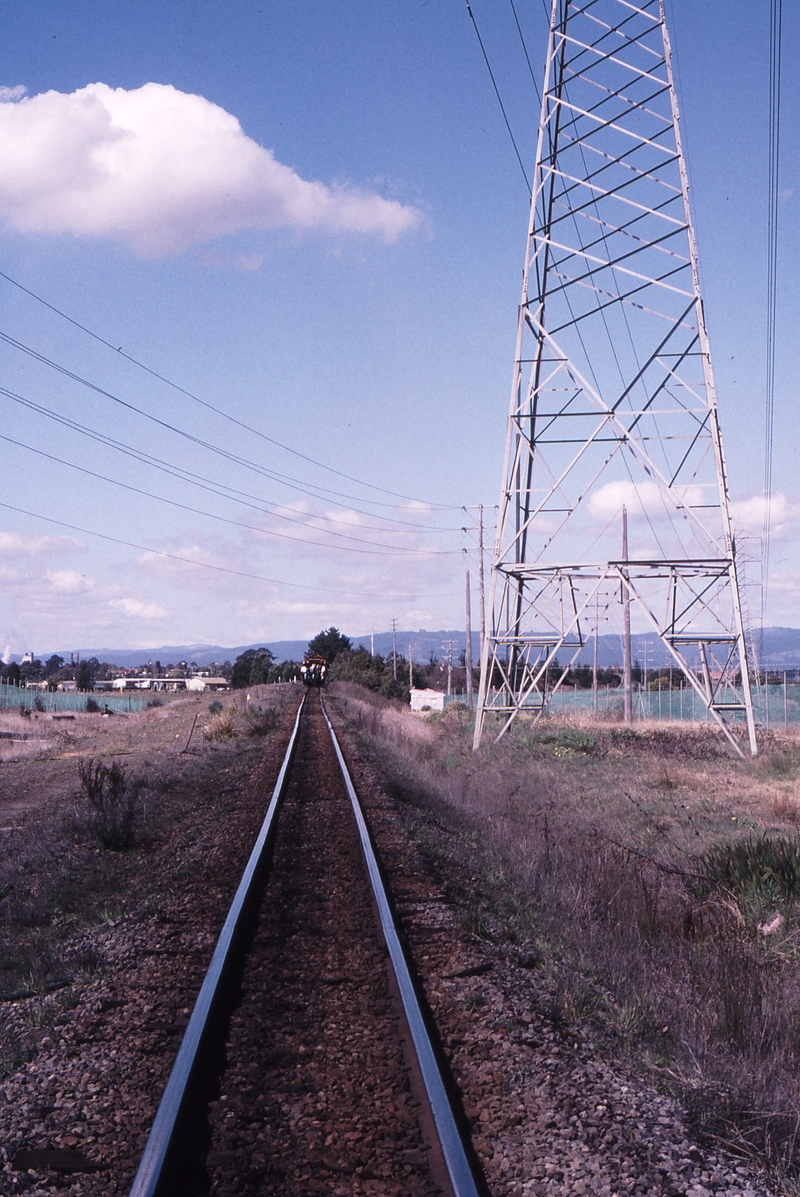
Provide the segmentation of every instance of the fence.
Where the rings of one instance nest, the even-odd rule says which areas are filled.
[[[101,711],[108,709],[115,712],[137,712],[145,708],[152,699],[150,695],[122,693],[103,691],[93,693],[79,692],[41,691],[19,687],[0,682],[0,708],[19,710],[21,705],[30,710],[38,709],[47,712],[85,712],[88,699],[93,699]],[[167,701],[167,695],[158,694],[159,701]]]
[[[634,719],[665,719],[698,722],[708,721],[710,717],[703,702],[691,687],[685,685],[679,688],[633,691],[632,708]],[[753,703],[756,722],[764,727],[780,727],[800,724],[800,684],[783,681],[753,688]],[[596,705],[591,690],[558,689],[550,700],[550,710],[554,713],[589,713],[594,709],[601,714],[622,712],[623,696],[621,689],[602,685],[598,688]],[[733,690],[723,689],[718,696],[720,702],[734,702],[737,698]],[[743,715],[727,716],[735,721],[743,720]]]

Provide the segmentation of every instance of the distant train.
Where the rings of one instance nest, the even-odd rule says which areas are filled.
[[[325,657],[318,655],[307,655],[304,659],[300,667],[301,679],[306,686],[315,686],[320,687],[324,685],[325,678],[327,670],[327,663]]]

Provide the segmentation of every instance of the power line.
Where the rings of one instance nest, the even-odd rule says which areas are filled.
[[[150,422],[222,457],[281,484],[289,486],[311,497],[321,499],[326,496],[336,502],[341,499],[345,499],[396,509],[397,505],[369,499],[361,499],[312,484],[301,485],[299,480],[270,469],[203,439],[144,410],[114,394],[42,354],[37,350],[0,331],[0,340],[54,370],[63,376],[89,389]],[[361,514],[368,514],[356,507],[349,507]]]
[[[762,630],[765,619],[769,580],[773,467],[774,419],[778,248],[778,213],[780,161],[781,58],[782,0],[770,0],[769,117],[768,208],[767,295],[764,486],[765,504],[764,508],[763,541]]]
[[[297,510],[214,480],[162,459],[82,424],[5,388],[0,387],[0,394],[21,406],[129,457],[175,478],[227,499],[232,499],[254,509],[301,526],[311,526],[307,519],[296,519],[292,517],[304,514]],[[382,526],[360,525],[359,530],[372,530],[406,535],[422,533],[433,534],[460,531],[454,527],[429,527],[387,516],[377,516],[385,522]],[[344,522],[324,514],[315,513],[311,518],[339,525]],[[395,529],[386,528],[386,523],[401,525]],[[346,535],[333,531],[331,535]]]
[[[502,114],[510,138],[521,170],[523,175],[529,196],[531,196],[531,186],[506,111],[479,29],[470,5],[469,0],[466,0],[466,7],[474,28],[480,47]]]
[[[537,101],[541,104],[541,95],[534,71],[532,66],[514,2],[514,0],[510,0],[511,7],[519,37],[527,64]],[[544,13],[547,15],[546,8]]]
[[[385,488],[350,475],[295,449],[242,421],[191,392],[122,350],[122,346],[116,347],[104,338],[28,288],[19,283],[1,270],[0,277],[8,282],[93,339],[151,376],[238,427],[291,454],[331,473],[365,487],[393,497],[412,502],[426,502],[427,506],[456,510],[457,505],[434,504]]]
[[[0,507],[71,531],[90,536],[156,556],[230,575],[277,585],[358,598],[388,598],[410,601],[425,599],[454,597],[457,592],[448,592],[436,594],[390,594],[385,592],[378,594],[361,591],[351,591],[310,585],[295,580],[289,581],[264,576],[209,563],[181,555],[159,550],[50,517],[0,501]]]
[[[204,510],[154,493],[71,462],[0,433],[1,440],[96,479],[187,512],[250,531],[291,541],[305,545],[378,556],[399,556],[411,554],[429,557],[455,554],[460,550],[413,549],[400,546],[381,546],[384,550],[359,548],[317,541],[252,525]],[[375,545],[376,542],[366,541],[356,537],[350,537],[345,534],[332,532],[332,534],[364,544]]]

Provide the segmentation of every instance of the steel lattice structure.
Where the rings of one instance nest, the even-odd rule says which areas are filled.
[[[663,0],[553,0],[491,589],[491,628],[483,648],[475,746],[489,714],[497,716],[500,736],[521,711],[540,714],[548,701],[548,670],[559,654],[573,662],[593,633],[596,610],[628,602],[638,625],[654,632],[739,752],[728,716],[737,711],[745,717],[752,754],[756,743],[734,541],[711,361],[706,333]],[[624,504],[630,525],[629,551],[621,552],[620,514]]]

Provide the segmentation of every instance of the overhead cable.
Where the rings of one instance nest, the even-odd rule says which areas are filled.
[[[330,535],[352,539],[353,525],[324,514],[300,511],[211,479],[141,450],[82,424],[5,388],[0,387],[0,395],[79,434],[167,475],[225,499],[237,502],[249,508],[299,526],[314,527],[311,520],[347,526],[351,533],[339,532],[332,528]],[[404,535],[424,533],[442,534],[459,528],[424,527],[414,523],[398,520],[393,517],[376,517],[386,521],[380,526],[359,524],[357,531],[374,531]],[[386,523],[399,524],[396,528],[386,528]],[[378,542],[364,541],[370,545]],[[325,531],[316,527],[315,531]]]
[[[302,583],[296,579],[288,581],[217,565],[181,555],[151,548],[137,543],[69,523],[0,501],[1,508],[66,529],[155,556],[229,575],[277,585],[356,598],[390,599],[412,601],[426,599],[455,597],[460,591],[435,594],[405,594],[373,593],[362,591],[350,591]]]
[[[511,127],[501,95],[472,9],[469,0],[466,0],[466,7],[474,28],[499,106],[521,170],[524,178],[529,197],[532,195],[531,186],[518,146]]]
[[[425,502],[427,506],[457,509],[457,505],[433,504],[385,488],[348,474],[295,449],[242,421],[198,396],[147,365],[140,360],[124,352],[121,346],[115,346],[110,342],[2,271],[0,276],[11,284],[90,337],[151,376],[229,422],[271,444],[309,463],[356,484],[402,500],[414,502]]]
[[[165,497],[76,464],[0,433],[0,440],[24,449],[53,462],[60,464],[96,479],[187,512],[261,534],[326,549],[382,556],[394,556],[415,555],[424,557],[450,555],[460,552],[457,550],[418,549],[401,546],[389,546],[331,531],[332,535],[355,541],[360,545],[379,546],[374,548],[364,548],[314,540],[248,524]]]
[[[349,495],[310,484],[303,485],[297,480],[241,456],[212,443],[158,417],[108,391],[6,333],[0,331],[0,340],[73,381],[108,399],[131,412],[207,450],[272,480],[319,499],[327,497],[341,506],[348,506],[339,500],[345,499],[395,510],[398,505]],[[356,507],[350,506],[351,510],[361,511]]]
[[[778,246],[778,212],[780,168],[781,61],[782,0],[770,0],[769,49],[769,148],[768,175],[767,313],[765,412],[764,496],[761,624],[763,629],[766,612],[769,581],[773,471],[774,413],[775,383]]]

